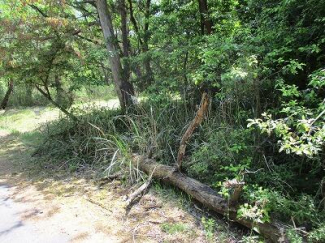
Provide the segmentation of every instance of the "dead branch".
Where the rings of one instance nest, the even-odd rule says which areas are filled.
[[[192,121],[189,127],[188,127],[181,140],[177,158],[177,166],[179,170],[181,170],[182,162],[183,158],[185,154],[187,143],[196,128],[200,125],[204,118],[206,114],[208,109],[209,101],[208,94],[203,92],[200,105],[195,117]]]
[[[229,189],[233,189],[233,191],[231,195],[229,200],[229,204],[232,206],[234,206],[238,204],[238,201],[242,191],[243,187],[245,184],[245,182],[239,181],[236,179],[231,179],[233,180],[229,180],[223,183],[224,187],[225,187]]]
[[[154,168],[153,170],[146,182],[142,185],[129,196],[126,202],[126,214],[128,214],[128,213],[131,209],[134,204],[140,201],[141,197],[147,192],[149,187],[150,187],[152,179],[152,176],[155,170]]]

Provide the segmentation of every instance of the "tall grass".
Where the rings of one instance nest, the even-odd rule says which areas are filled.
[[[182,111],[179,107],[185,107],[180,103],[176,102],[162,107],[158,104],[152,104],[144,103],[131,112],[123,115],[120,110],[108,110],[105,108],[94,109],[89,113],[80,110],[76,111],[78,115],[80,122],[76,123],[66,118],[50,123],[43,132],[47,135],[44,143],[38,148],[37,153],[53,159],[53,161],[60,161],[69,160],[69,163],[80,162],[90,165],[105,165],[109,164],[114,153],[118,150],[120,157],[126,157],[134,151],[151,156],[164,163],[172,163],[177,152],[179,140],[185,124],[189,122],[190,118],[181,115]]]
[[[104,108],[94,108],[90,113],[79,110],[79,124],[67,119],[62,119],[49,124],[45,132],[47,139],[37,151],[52,158],[69,159],[70,163],[77,160],[89,165],[98,164],[107,165],[116,151],[119,150],[120,157],[126,157],[134,152],[146,155],[155,159],[161,163],[171,165],[175,163],[181,138],[187,127],[195,115],[196,109],[180,99],[166,102],[160,102],[144,101],[124,115],[120,110],[108,110]],[[220,170],[213,165],[213,158],[227,164],[231,162],[236,163],[238,158],[245,157],[243,152],[240,157],[233,146],[237,139],[242,139],[241,144],[245,143],[249,132],[244,132],[242,121],[234,126],[226,125],[224,118],[218,115],[216,107],[210,109],[209,116],[202,126],[194,133],[188,145],[187,157],[185,159],[185,169],[194,176],[203,176],[202,171],[197,165],[206,166],[205,170],[209,169]],[[214,178],[209,171],[206,182],[212,183]],[[242,151],[246,149],[245,145],[235,144]],[[232,135],[236,129],[241,129],[236,134]],[[224,156],[232,159],[224,160]],[[202,147],[207,153],[202,152]]]

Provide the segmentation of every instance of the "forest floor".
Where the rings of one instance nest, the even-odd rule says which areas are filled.
[[[94,178],[94,171],[90,170],[81,173],[53,170],[46,168],[35,167],[31,155],[40,137],[38,129],[49,121],[56,119],[61,115],[56,109],[41,107],[19,109],[10,109],[0,114],[0,213],[1,217],[0,228],[0,242],[97,242],[238,242],[242,233],[240,229],[228,226],[226,221],[215,218],[202,225],[201,218],[207,214],[198,209],[183,196],[175,192],[172,188],[164,187],[157,183],[131,210],[126,216],[125,209],[125,196],[132,192],[131,188],[116,180],[100,186]]]

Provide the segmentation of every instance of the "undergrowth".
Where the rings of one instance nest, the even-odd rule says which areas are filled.
[[[247,217],[258,222],[268,221],[272,218],[278,218],[292,226],[292,238],[307,239],[311,242],[321,242],[325,239],[324,226],[325,215],[322,194],[324,190],[321,167],[316,171],[309,163],[322,163],[317,160],[308,160],[301,162],[297,156],[279,153],[273,143],[273,137],[263,138],[252,128],[247,128],[247,118],[253,114],[248,112],[235,115],[237,119],[230,122],[227,118],[220,115],[220,106],[211,106],[208,117],[204,123],[193,135],[188,145],[184,166],[184,173],[208,184],[226,196],[227,192],[223,186],[222,182],[235,178],[245,181],[244,192],[240,198],[241,206],[239,212],[241,217]],[[114,173],[122,168],[129,168],[131,154],[135,152],[149,156],[164,164],[173,165],[176,159],[180,140],[195,113],[195,108],[179,100],[160,102],[155,102],[148,100],[124,114],[119,110],[96,109],[89,113],[79,111],[79,123],[63,118],[48,125],[43,131],[46,135],[44,140],[35,153],[41,155],[40,160],[59,167],[77,171],[87,166],[99,168],[100,173]],[[130,178],[137,182],[137,175],[130,172]]]

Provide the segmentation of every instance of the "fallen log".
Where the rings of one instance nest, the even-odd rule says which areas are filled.
[[[132,159],[132,163],[133,165],[147,174],[152,176],[152,178],[158,179],[175,186],[182,190],[206,207],[222,215],[228,216],[228,218],[257,232],[273,242],[288,242],[288,241],[285,235],[285,225],[279,222],[263,223],[254,222],[253,220],[237,217],[237,208],[229,204],[227,199],[218,194],[210,187],[200,182],[181,173],[174,167],[160,164],[153,160],[137,154],[133,154]]]

